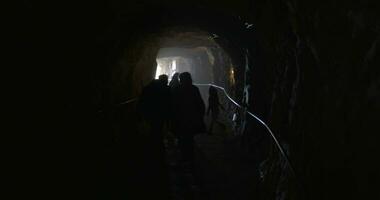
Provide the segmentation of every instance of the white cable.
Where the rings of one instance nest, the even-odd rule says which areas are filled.
[[[287,155],[283,149],[281,145],[272,131],[266,123],[258,117],[249,111],[247,111],[247,113],[263,125],[267,130],[270,134],[270,135],[273,139],[281,154],[282,154],[289,166],[294,176],[295,174],[294,168],[293,168]],[[212,84],[196,84],[196,83],[193,85],[202,86],[212,86],[214,87],[222,90],[230,101],[234,103],[237,107],[242,108],[244,108],[229,96],[229,95],[223,87]]]

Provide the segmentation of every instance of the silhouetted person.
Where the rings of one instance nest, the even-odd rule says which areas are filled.
[[[210,86],[209,91],[207,115],[210,115],[211,112],[211,123],[208,132],[210,134],[212,134],[212,130],[215,123],[221,123],[217,121],[219,116],[220,110],[219,108],[221,108],[224,110],[223,106],[220,104],[218,95],[216,87]]]
[[[171,105],[170,89],[168,85],[168,79],[167,75],[160,75],[158,80],[152,80],[146,87],[145,86],[139,99],[138,108],[143,117],[150,127],[150,134],[148,138],[148,146],[149,148],[148,153],[149,159],[147,162],[147,179],[146,179],[148,190],[152,192],[152,196],[159,197],[163,199],[167,199],[169,194],[169,181],[167,167],[166,168],[165,149],[163,140],[164,134],[164,126],[167,122],[169,118],[169,113]]]
[[[180,83],[177,90],[173,91],[173,118],[174,130],[178,138],[178,145],[182,155],[182,159],[189,164],[193,165],[194,153],[194,135],[201,132],[205,131],[205,127],[203,119],[205,112],[205,105],[201,97],[200,91],[197,87],[192,84],[192,79],[190,73],[184,72],[179,75]]]
[[[177,71],[172,77],[172,78],[169,84],[170,89],[172,94],[176,94],[178,92],[176,92],[179,88],[180,83],[179,80],[179,74]],[[176,128],[177,123],[172,122],[175,121],[175,116],[173,115],[170,116],[172,117],[171,124],[171,129],[173,132],[177,132],[176,130],[177,126]],[[174,110],[175,100],[176,99],[172,98],[172,110]]]
[[[170,88],[174,88],[178,87],[180,83],[179,82],[179,73],[177,72],[175,73],[174,73],[170,82],[169,85]]]
[[[160,75],[158,80],[152,80],[148,85],[144,87],[139,99],[138,108],[144,119],[151,125],[152,125],[152,129],[160,132],[163,129],[159,127],[161,127],[165,121],[167,121],[169,117],[170,103],[170,89],[168,85],[168,79],[167,75],[162,74],[164,75]],[[159,134],[155,136],[162,136],[162,134]]]
[[[171,92],[171,93],[175,93],[175,92],[178,88],[180,83],[179,82],[179,73],[177,72],[175,73],[174,73],[170,82],[169,85]],[[167,139],[168,145],[173,146],[175,146],[175,136],[172,134],[168,134],[167,137],[168,135]],[[169,121],[171,122],[170,125],[171,132],[169,133],[174,133],[176,128],[174,123],[172,121],[174,120],[172,119]],[[173,115],[170,116],[173,117]],[[172,98],[171,100],[173,100]]]

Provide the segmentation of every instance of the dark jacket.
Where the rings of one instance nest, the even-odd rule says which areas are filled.
[[[168,86],[164,85],[158,80],[154,80],[143,88],[142,94],[140,96],[138,104],[138,110],[146,120],[152,121],[161,120],[166,120],[169,118],[171,106],[170,88]]]
[[[181,85],[176,89],[174,90],[173,94],[173,124],[177,132],[182,133],[189,133],[193,134],[201,132],[205,130],[205,125],[203,119],[205,112],[205,105],[201,97],[200,91],[196,86],[192,85],[185,86]]]

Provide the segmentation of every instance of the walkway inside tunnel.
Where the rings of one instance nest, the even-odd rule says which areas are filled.
[[[195,143],[195,170],[193,171],[187,166],[182,165],[179,161],[178,140],[170,133],[169,139],[165,139],[165,143],[171,183],[171,192],[173,199],[232,199],[241,197],[244,193],[236,189],[237,182],[232,182],[232,176],[236,176],[236,172],[231,167],[232,160],[228,160],[232,150],[225,143],[234,136],[232,129],[232,119],[229,119],[234,110],[224,110],[211,132],[205,132],[198,134],[194,137]],[[156,78],[161,74],[166,74],[171,78],[174,73],[191,72],[194,83],[200,90],[203,100],[208,108],[209,86],[197,84],[215,84],[215,82],[226,84],[233,83],[227,77],[223,76],[224,70],[232,67],[231,59],[215,42],[212,46],[201,46],[189,48],[179,48],[173,47],[160,49],[157,56],[157,63]],[[229,109],[229,103],[223,93],[223,91],[219,91],[220,100],[227,109]],[[209,130],[211,125],[211,119],[210,115],[206,115],[204,119],[207,125],[206,130]],[[213,40],[209,36],[205,40]],[[240,185],[243,181],[239,180]],[[231,71],[227,70],[227,73]]]
[[[243,37],[251,30],[251,26],[246,26],[241,20],[218,14],[213,15],[207,11],[202,11],[196,19],[173,19],[174,24],[139,30],[143,33],[133,40],[127,39],[128,46],[119,45],[119,56],[111,63],[110,102],[114,105],[111,109],[113,138],[104,156],[108,159],[104,176],[107,182],[114,182],[103,192],[105,196],[121,197],[139,195],[145,200],[159,194],[164,198],[204,200],[209,199],[247,199],[258,198],[261,194],[259,188],[264,172],[264,160],[268,159],[271,146],[268,142],[270,138],[260,120],[255,122],[255,116],[249,118],[248,111],[251,101],[252,79],[250,69],[254,62],[255,48],[246,46],[254,44],[255,39],[249,38],[245,42]],[[209,91],[211,85],[215,86],[222,108],[217,120],[212,121],[212,114],[203,116],[205,131],[194,133],[194,166],[190,167],[182,161],[178,136],[170,128],[164,127],[165,165],[158,165],[164,159],[157,159],[157,150],[151,144],[152,135],[150,131],[152,128],[137,110],[139,100],[145,88],[161,75],[166,74],[170,82],[175,72],[180,73],[187,72],[191,74],[193,83],[199,90],[207,111],[209,104]],[[126,189],[126,180],[133,183],[134,187]],[[267,108],[259,107],[261,111]],[[257,69],[258,73],[264,69]],[[219,16],[225,21],[220,21]],[[168,183],[171,187],[165,187]],[[202,19],[207,19],[208,23]]]
[[[195,146],[194,153],[195,164],[194,168],[182,162],[180,153],[178,149],[178,140],[174,134],[166,128],[164,140],[166,156],[166,163],[170,181],[170,195],[172,200],[190,199],[194,200],[219,199],[223,200],[236,199],[248,199],[253,198],[258,178],[255,169],[257,167],[255,162],[242,156],[242,150],[239,146],[240,144],[239,137],[235,136],[238,134],[233,128],[232,120],[229,116],[230,112],[226,110],[221,115],[217,124],[215,124],[212,132],[202,132],[194,135]],[[211,117],[209,115],[204,118],[206,125],[206,130],[210,128]],[[222,91],[218,91],[221,100],[228,101]],[[156,178],[157,174],[152,174],[151,177],[146,177],[145,181]],[[151,166],[145,169],[151,171],[151,167],[155,167],[155,163],[151,163]],[[154,192],[155,190],[145,185],[147,190]],[[146,159],[150,160],[152,155],[146,155]],[[200,89],[204,87],[208,90],[209,86],[199,86]],[[148,135],[149,131],[145,132],[141,131],[142,134]],[[158,184],[150,187],[161,188]],[[167,173],[164,170],[156,173]],[[227,104],[223,105],[227,108]],[[162,181],[161,184],[166,184]]]
[[[146,190],[152,192],[145,194],[139,193],[139,195],[147,195],[160,194],[164,189],[165,181],[164,174],[168,172],[170,198],[174,200],[187,199],[199,200],[214,199],[226,200],[231,199],[249,199],[254,197],[259,179],[257,172],[257,162],[253,161],[251,156],[245,158],[241,144],[242,110],[228,98],[236,99],[238,92],[242,91],[242,77],[244,76],[241,64],[233,59],[230,55],[217,41],[224,41],[219,36],[194,28],[186,29],[174,27],[166,30],[157,35],[151,40],[156,41],[156,46],[148,45],[144,46],[143,53],[131,74],[136,96],[135,101],[129,101],[122,106],[125,117],[119,137],[119,148],[111,150],[121,157],[116,159],[123,163],[122,159],[125,149],[135,150],[135,155],[127,154],[135,157],[140,163],[135,166],[139,172],[135,177],[153,184],[143,184],[136,188],[141,191]],[[165,127],[163,141],[165,145],[166,168],[161,170],[153,160],[159,161],[154,158],[156,149],[149,145],[149,141],[152,136],[149,125],[136,109],[142,91],[149,83],[163,74],[167,75],[170,82],[174,73],[190,72],[193,80],[193,84],[199,89],[207,112],[209,105],[209,97],[210,84],[215,84],[219,101],[221,106],[218,118],[212,125],[212,114],[207,114],[202,118],[206,126],[204,132],[194,133],[194,166],[181,162],[181,154],[178,147],[178,136],[173,133],[170,128]],[[118,173],[110,176],[122,181],[124,176]],[[119,171],[110,166],[109,171]],[[121,57],[122,61],[127,57]],[[118,191],[123,193],[122,188]]]

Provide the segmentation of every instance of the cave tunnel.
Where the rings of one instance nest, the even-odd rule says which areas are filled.
[[[160,74],[165,74],[169,76],[169,82],[176,71],[179,73],[188,71],[192,74],[194,83],[208,83],[217,84],[228,88],[231,93],[235,84],[234,64],[226,52],[214,39],[212,34],[198,30],[182,30],[178,26],[161,32],[157,37],[158,44],[156,48],[157,55],[156,58],[157,66],[150,66],[152,67],[156,67],[149,71],[154,71],[154,78],[157,79]],[[151,55],[146,54],[141,57],[141,59],[135,67],[136,69],[133,84],[140,83],[140,86],[133,86],[137,88],[136,96],[140,92],[143,86],[152,79],[152,73],[147,73],[148,69],[144,67],[144,59]],[[206,87],[201,87],[200,89],[204,101],[207,100],[208,91]],[[146,47],[145,52],[150,51],[149,47]]]
[[[218,24],[216,13],[212,19],[208,11],[202,14],[199,12],[199,19],[190,19],[191,24],[185,18],[173,24],[157,27],[137,40],[131,47],[121,47],[122,54],[111,65],[113,69],[112,87],[113,93],[111,105],[117,105],[126,100],[139,97],[143,89],[153,79],[157,79],[159,75],[164,74],[168,75],[170,80],[174,72],[191,72],[194,84],[198,86],[203,102],[207,105],[209,84],[214,84],[224,89],[219,91],[220,101],[226,110],[220,117],[221,125],[216,127],[219,135],[211,136],[201,136],[195,137],[196,145],[205,145],[205,148],[217,148],[206,152],[200,149],[196,157],[197,172],[192,175],[200,182],[207,179],[213,179],[206,182],[227,179],[231,179],[230,184],[224,183],[207,186],[207,182],[201,183],[208,188],[201,192],[196,189],[200,186],[193,185],[194,189],[182,186],[178,183],[173,183],[171,193],[178,198],[195,198],[203,193],[203,198],[240,198],[252,196],[252,190],[246,189],[250,186],[255,188],[253,178],[242,184],[238,183],[240,178],[223,175],[222,170],[230,170],[234,167],[243,167],[238,165],[217,169],[218,172],[210,173],[209,168],[217,163],[213,162],[239,162],[237,161],[218,161],[215,156],[205,155],[215,151],[222,153],[224,140],[229,137],[229,142],[236,146],[239,141],[238,137],[234,137],[239,131],[232,132],[233,124],[232,119],[234,114],[243,113],[225,96],[224,91],[233,99],[243,96],[245,66],[248,61],[247,49],[236,40],[231,38],[231,33],[225,33],[224,28],[229,27],[236,30],[238,36],[245,29],[251,31],[244,26],[237,26],[230,17],[221,16],[228,19],[227,23]],[[118,123],[116,128],[110,127],[114,134],[112,139],[115,143],[109,144],[112,151],[125,157],[125,152],[132,151],[144,152],[148,148],[146,143],[148,139],[141,128],[135,125],[140,123],[136,116],[136,101],[121,105],[116,109],[111,107],[112,117],[117,116]],[[139,168],[141,173],[150,170],[146,161],[150,156],[147,152],[138,156],[142,163]],[[214,24],[214,28],[200,22],[206,18],[210,20],[209,24]],[[218,192],[221,187],[231,187],[228,192]],[[172,172],[172,178],[181,178],[181,173]],[[208,129],[211,119],[207,115],[204,119]],[[240,176],[255,176],[252,170],[250,174],[236,173]],[[131,137],[133,129],[138,137]],[[140,53],[136,55],[136,44]],[[135,59],[134,63],[130,65],[131,59]],[[195,12],[191,8],[188,12]],[[112,167],[109,171],[115,171]],[[176,186],[181,188],[175,190]],[[198,163],[205,163],[199,166]],[[208,175],[203,177],[203,173]]]
[[[378,46],[380,39],[379,2],[368,0],[359,3],[340,1],[325,3],[317,1],[304,2],[300,1],[241,0],[231,1],[183,1],[167,0],[162,2],[109,0],[89,3],[40,4],[27,0],[14,12],[16,39],[12,46],[16,47],[17,79],[13,80],[17,97],[10,113],[17,115],[15,125],[11,124],[11,130],[26,129],[15,132],[16,159],[27,157],[26,161],[14,167],[30,192],[21,195],[55,197],[90,199],[242,199],[380,199],[377,190],[380,178],[378,155],[379,151],[378,116],[380,109],[380,79]],[[190,171],[177,162],[176,139],[165,138],[165,165],[157,167],[154,147],[150,144],[149,127],[136,109],[144,87],[161,74],[167,74],[170,80],[174,72],[186,72],[192,73],[193,84],[198,87],[204,103],[208,106],[210,84],[216,85],[220,101],[224,108],[213,134],[198,134],[194,136],[194,170]],[[207,114],[204,118],[207,129],[212,121]],[[23,187],[16,182],[17,189]]]

